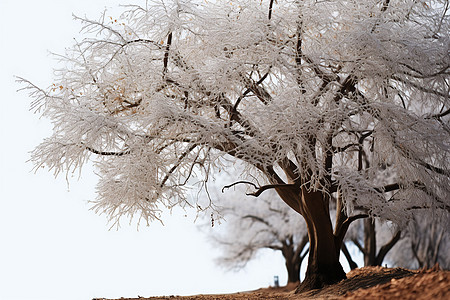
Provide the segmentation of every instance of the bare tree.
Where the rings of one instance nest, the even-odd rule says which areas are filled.
[[[349,231],[346,237],[347,241],[355,245],[362,254],[364,266],[381,266],[390,250],[400,241],[402,231],[398,230],[398,225],[382,223],[376,220],[366,219],[355,222],[351,229]]]
[[[308,252],[308,236],[305,222],[299,214],[280,201],[273,201],[278,196],[272,191],[268,191],[256,200],[243,198],[242,194],[246,191],[238,187],[226,191],[224,195],[217,203],[221,207],[220,211],[225,220],[221,225],[220,231],[216,230],[217,226],[212,228],[208,233],[211,240],[216,247],[222,250],[222,254],[217,260],[218,264],[230,269],[241,269],[263,249],[269,249],[280,252],[284,259],[289,283],[300,282],[300,271],[301,265]],[[232,177],[225,178],[221,175],[219,182],[230,181]]]
[[[32,107],[53,121],[55,131],[31,154],[36,167],[46,166],[57,174],[79,169],[90,159],[94,161],[99,173],[98,196],[93,208],[116,222],[123,216],[134,216],[147,222],[160,218],[160,207],[195,206],[186,199],[186,190],[193,176],[205,184],[212,169],[220,169],[222,159],[239,160],[248,166],[247,179],[235,183],[255,188],[247,194],[255,196],[273,188],[282,200],[306,220],[310,247],[306,277],[297,292],[337,282],[346,277],[339,260],[341,245],[351,221],[372,215],[404,224],[419,210],[427,210],[431,214],[440,210],[449,211],[450,191],[449,148],[449,30],[448,1],[433,1],[432,5],[413,0],[391,1],[251,1],[178,1],[146,2],[144,6],[129,6],[121,17],[110,17],[105,13],[97,20],[80,19],[87,37],[73,46],[63,58],[67,65],[57,72],[54,85],[46,90],[28,83],[35,101]],[[331,222],[329,205],[331,194],[337,198],[337,213],[334,229]],[[388,181],[378,180],[386,169],[396,175]],[[365,156],[369,156],[370,166],[365,163]],[[356,207],[363,213],[353,213]]]
[[[448,223],[438,218],[429,218],[420,213],[412,220],[410,225],[405,232],[405,236],[401,241],[398,246],[393,249],[393,251],[388,254],[387,259],[398,266],[415,269],[418,268],[429,268],[437,264],[444,269],[450,269],[450,258],[449,254],[450,242],[450,235],[448,231]]]

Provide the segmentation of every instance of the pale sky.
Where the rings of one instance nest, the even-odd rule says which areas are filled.
[[[90,211],[87,201],[95,198],[95,177],[90,169],[85,169],[80,178],[69,178],[69,186],[64,176],[56,179],[46,171],[32,172],[32,164],[26,162],[29,158],[29,153],[42,139],[50,134],[51,127],[48,121],[29,111],[30,99],[26,92],[16,92],[20,87],[13,76],[24,77],[44,88],[52,84],[52,69],[55,63],[49,52],[63,53],[64,48],[71,45],[79,30],[79,24],[72,19],[72,13],[96,19],[106,6],[114,7],[119,3],[128,4],[117,0],[82,0],[72,1],[50,0],[0,0],[0,72],[1,104],[0,131],[1,137],[0,160],[0,299],[59,299],[91,299],[95,297],[113,298],[164,295],[188,295],[202,293],[224,293],[256,289],[273,284],[273,276],[278,275],[282,284],[287,280],[281,256],[268,252],[249,264],[246,269],[238,273],[226,273],[215,265],[213,260],[218,254],[217,249],[212,249],[204,234],[200,233],[193,221],[193,216],[186,218],[178,214],[165,218],[165,226],[155,223],[148,227],[137,228],[124,223],[120,231],[110,230],[105,216],[99,216]]]
[[[42,139],[50,134],[50,122],[29,111],[31,101],[26,92],[17,92],[21,87],[15,80],[14,76],[21,76],[44,88],[52,84],[52,72],[55,62],[49,52],[63,53],[65,47],[69,47],[78,33],[80,24],[72,19],[72,13],[96,19],[105,7],[116,7],[119,3],[128,4],[118,0],[82,0],[72,1],[50,0],[0,0],[0,86],[1,90],[0,125],[0,244],[0,300],[25,299],[72,299],[113,298],[164,295],[189,295],[203,293],[228,293],[255,289],[272,285],[274,276],[279,275],[281,285],[287,280],[283,259],[280,254],[268,251],[250,263],[246,269],[237,273],[226,272],[215,265],[213,260],[219,253],[217,249],[213,249],[193,221],[194,212],[188,212],[189,217],[183,217],[184,213],[177,213],[164,219],[165,227],[156,222],[149,227],[128,226],[125,221],[120,230],[110,230],[106,219],[91,212],[87,201],[95,199],[95,187],[96,179],[92,169],[86,168],[80,178],[55,177],[46,171],[32,172],[32,164],[26,162],[29,158],[29,153]]]

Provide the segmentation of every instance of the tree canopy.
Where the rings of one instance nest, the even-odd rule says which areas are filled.
[[[254,196],[273,188],[287,204],[306,219],[311,244],[309,261],[331,283],[346,277],[337,260],[330,261],[323,251],[338,252],[350,221],[367,216],[375,216],[406,224],[418,210],[448,213],[450,197],[449,62],[449,1],[384,0],[352,1],[293,1],[289,0],[191,1],[153,1],[127,6],[122,16],[111,16],[105,11],[97,21],[80,18],[86,38],[78,42],[61,58],[66,65],[56,73],[55,82],[48,90],[29,85],[36,100],[32,106],[53,121],[53,135],[36,148],[31,157],[37,167],[46,166],[57,174],[79,169],[90,159],[94,161],[99,173],[98,195],[94,208],[116,222],[121,216],[135,216],[147,222],[160,218],[160,207],[187,206],[186,191],[193,178],[206,183],[212,170],[221,168],[222,160],[240,160],[248,166],[248,177],[242,182],[254,188]],[[338,202],[336,224],[332,230],[328,205],[331,194],[335,194]],[[329,273],[327,268],[341,270]]]

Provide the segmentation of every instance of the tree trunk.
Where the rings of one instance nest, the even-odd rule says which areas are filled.
[[[347,277],[339,261],[341,242],[336,246],[337,240],[334,235],[329,212],[328,199],[326,195],[319,191],[313,192],[307,192],[305,188],[302,188],[301,197],[301,212],[305,219],[307,224],[310,247],[308,263],[305,279],[299,286],[296,292],[299,293],[310,290],[321,288],[326,285],[334,284]]]
[[[364,257],[364,266],[381,266],[386,255],[392,248],[400,239],[401,235],[401,231],[397,231],[390,241],[381,247],[377,254],[376,225],[374,221],[370,219],[366,219],[364,222],[364,247],[362,250]]]
[[[282,254],[285,260],[285,264],[288,275],[288,283],[295,282],[299,282],[300,278],[299,273],[299,266],[296,265],[296,260],[294,256],[295,254],[294,248],[295,246],[293,242],[293,238],[291,237],[290,239],[284,242],[283,241]]]
[[[364,266],[375,266],[376,264],[376,238],[375,223],[373,220],[369,219],[365,219],[364,222]]]
[[[300,241],[294,241],[293,235],[291,237],[283,242],[282,253],[285,260],[285,264],[288,275],[288,283],[300,283],[300,271],[302,263],[304,259],[308,252],[308,250],[304,251],[308,242],[308,237],[306,233]]]
[[[288,274],[288,283],[293,283],[300,282],[300,264],[290,261],[286,260],[286,267]]]
[[[348,262],[349,266],[351,270],[358,268],[358,265],[353,260],[351,256],[345,243],[342,243],[342,248],[341,246],[342,251],[344,254]]]

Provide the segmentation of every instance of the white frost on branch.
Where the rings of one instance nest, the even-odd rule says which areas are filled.
[[[47,89],[40,89],[27,82],[35,101],[32,107],[54,122],[54,134],[33,151],[32,159],[36,166],[46,166],[57,174],[80,169],[90,158],[97,165],[100,178],[95,209],[116,221],[122,216],[137,216],[148,222],[159,217],[160,206],[189,205],[185,196],[192,177],[205,181],[220,157],[241,160],[254,167],[272,184],[277,176],[288,183],[299,179],[305,187],[330,193],[340,190],[349,215],[353,209],[363,210],[371,215],[406,223],[417,210],[440,208],[449,211],[450,180],[449,79],[449,30],[448,1],[277,1],[269,12],[269,1],[240,0],[236,1],[176,1],[146,2],[145,6],[128,6],[122,16],[109,16],[106,11],[98,20],[80,19],[86,38],[77,43],[61,58],[67,64],[56,72],[55,82]],[[290,162],[295,178],[281,171]]]

